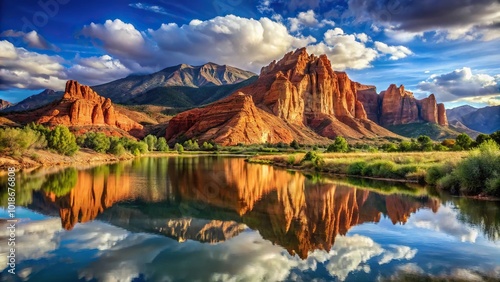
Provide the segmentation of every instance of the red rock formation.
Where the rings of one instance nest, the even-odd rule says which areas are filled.
[[[419,122],[427,122],[439,124],[446,127],[448,124],[446,116],[446,111],[443,104],[437,105],[434,93],[428,97],[421,100],[414,98],[413,93],[405,90],[403,84],[399,88],[392,83],[386,91],[382,91],[378,96],[374,87],[357,84],[358,99],[363,105],[367,112],[367,115],[370,120],[374,121],[383,126],[405,124]]]
[[[106,125],[115,126],[128,132],[134,130],[142,130],[142,126],[129,118],[115,111],[110,98],[101,97],[88,86],[80,85],[77,81],[69,80],[66,85],[66,89],[62,99],[54,106],[50,107],[46,114],[37,119],[37,123],[51,125],[49,126],[62,124],[68,126],[93,125]]]
[[[196,137],[201,141],[212,140],[225,145],[233,145],[238,143],[289,142],[294,139],[307,143],[330,142],[321,137],[333,138],[339,135],[354,138],[385,136],[397,136],[367,119],[367,114],[362,103],[357,100],[357,83],[352,82],[344,72],[334,72],[326,55],[316,56],[307,54],[306,50],[303,48],[287,54],[279,61],[275,61],[263,68],[257,81],[226,98],[202,109],[195,109],[178,115],[170,121],[166,136],[170,143],[175,143],[181,135],[186,138]]]
[[[66,90],[61,100],[30,112],[8,114],[9,118],[17,122],[25,124],[30,122],[34,122],[48,126],[63,125],[70,127],[75,126],[104,126],[115,129],[125,131],[135,136],[139,136],[143,135],[143,126],[117,111],[109,98],[101,97],[88,86],[80,85],[77,81],[69,80],[66,84]]]
[[[449,125],[448,122],[446,111],[444,104],[441,103],[437,105],[438,107],[438,124],[443,126],[447,126]]]

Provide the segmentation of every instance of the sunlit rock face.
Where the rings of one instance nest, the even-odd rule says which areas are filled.
[[[9,117],[18,122],[23,123],[33,122],[49,126],[64,125],[69,127],[76,126],[107,126],[133,134],[140,135],[143,129],[143,126],[117,111],[109,98],[104,98],[94,91],[88,86],[79,84],[76,80],[67,80],[65,91],[62,99],[28,113],[11,114]]]
[[[173,145],[180,137],[189,138],[196,138],[202,141],[212,140],[224,145],[235,145],[239,143],[265,143],[290,142],[295,139],[305,143],[313,143],[340,135],[353,138],[384,136],[397,136],[368,119],[364,106],[357,98],[357,83],[350,80],[346,73],[333,71],[329,60],[326,55],[317,56],[308,54],[305,47],[286,54],[281,60],[273,62],[262,69],[257,81],[226,98],[200,109],[195,109],[182,113],[171,120],[165,136]]]
[[[414,97],[412,92],[405,90],[404,86],[397,87],[395,84],[390,85],[388,89],[381,92],[379,96],[376,92],[375,87],[358,84],[358,98],[366,110],[368,118],[383,126],[396,125],[420,122],[428,122],[438,124],[442,126],[448,126],[444,104],[437,104],[435,95],[433,94],[426,98],[419,100]]]
[[[429,208],[435,212],[439,209],[439,201],[428,198],[418,199],[396,195],[385,196],[367,190],[352,188],[346,184],[315,179],[309,180],[302,173],[285,171],[271,166],[249,164],[240,159],[194,158],[180,158],[139,160],[111,169],[98,169],[78,171],[74,186],[66,195],[56,196],[53,192],[43,193],[43,207],[48,203],[58,210],[64,229],[72,229],[77,222],[85,223],[96,218],[133,231],[154,233],[173,238],[179,241],[192,240],[208,243],[218,243],[238,235],[247,227],[258,231],[266,239],[287,249],[291,253],[305,259],[313,250],[331,250],[338,235],[345,235],[353,226],[368,222],[378,222],[385,215],[395,224],[405,224],[410,216],[421,208]],[[140,173],[141,170],[150,171],[151,175]]]

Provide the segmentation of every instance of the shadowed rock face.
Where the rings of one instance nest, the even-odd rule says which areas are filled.
[[[374,87],[359,85],[358,92],[358,98],[367,110],[368,118],[383,126],[405,124],[419,122],[426,122],[435,123],[444,126],[448,126],[446,111],[443,104],[437,104],[434,93],[428,97],[418,101],[413,95],[413,93],[405,90],[403,85],[398,87],[392,83],[387,90],[383,91],[378,96]]]
[[[0,110],[3,110],[13,105],[12,104],[12,103],[9,102],[5,100],[0,99]]]
[[[291,142],[294,138],[308,144],[320,141],[329,142],[322,137],[333,138],[339,135],[356,139],[364,137],[389,136],[396,137],[396,135],[379,126],[368,119],[363,105],[357,98],[357,83],[351,81],[345,73],[333,71],[326,55],[316,56],[307,54],[306,50],[303,48],[287,54],[278,62],[274,61],[269,65],[263,68],[256,82],[239,90],[227,98],[212,104],[202,109],[195,109],[174,117],[170,122],[166,134],[169,143],[174,143],[180,138],[197,138],[201,141],[213,140],[224,145],[234,145],[238,143]]]

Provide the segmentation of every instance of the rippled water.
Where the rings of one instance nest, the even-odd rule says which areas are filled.
[[[9,274],[3,260],[7,254],[7,232],[5,226],[0,229],[0,281],[312,281],[374,281],[435,278],[474,280],[500,280],[500,203],[454,198],[430,192],[420,187],[352,179],[333,179],[323,176],[283,170],[264,165],[246,164],[242,158],[206,157],[145,158],[86,169],[71,168],[52,173],[42,170],[22,175],[19,180],[18,196],[17,257],[16,276]],[[2,204],[7,202],[6,187],[2,187],[0,198]],[[7,211],[0,208],[0,217],[6,218]]]

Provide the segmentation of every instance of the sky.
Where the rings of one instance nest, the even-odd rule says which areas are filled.
[[[500,104],[500,0],[494,0],[342,0],[290,0],[255,0],[127,1],[109,0],[105,2],[92,0],[83,1],[71,0],[0,0],[0,99],[17,102],[44,89],[64,90],[65,80],[75,79],[84,84],[97,85],[135,74],[151,73],[167,67],[183,63],[199,65],[209,62],[230,65],[258,73],[262,67],[282,57],[288,52],[305,46],[310,53],[328,55],[335,71],[346,71],[352,80],[375,86],[379,92],[388,88],[390,84],[405,85],[405,89],[413,92],[417,98],[422,98],[432,93],[449,108],[467,104],[479,107]]]

